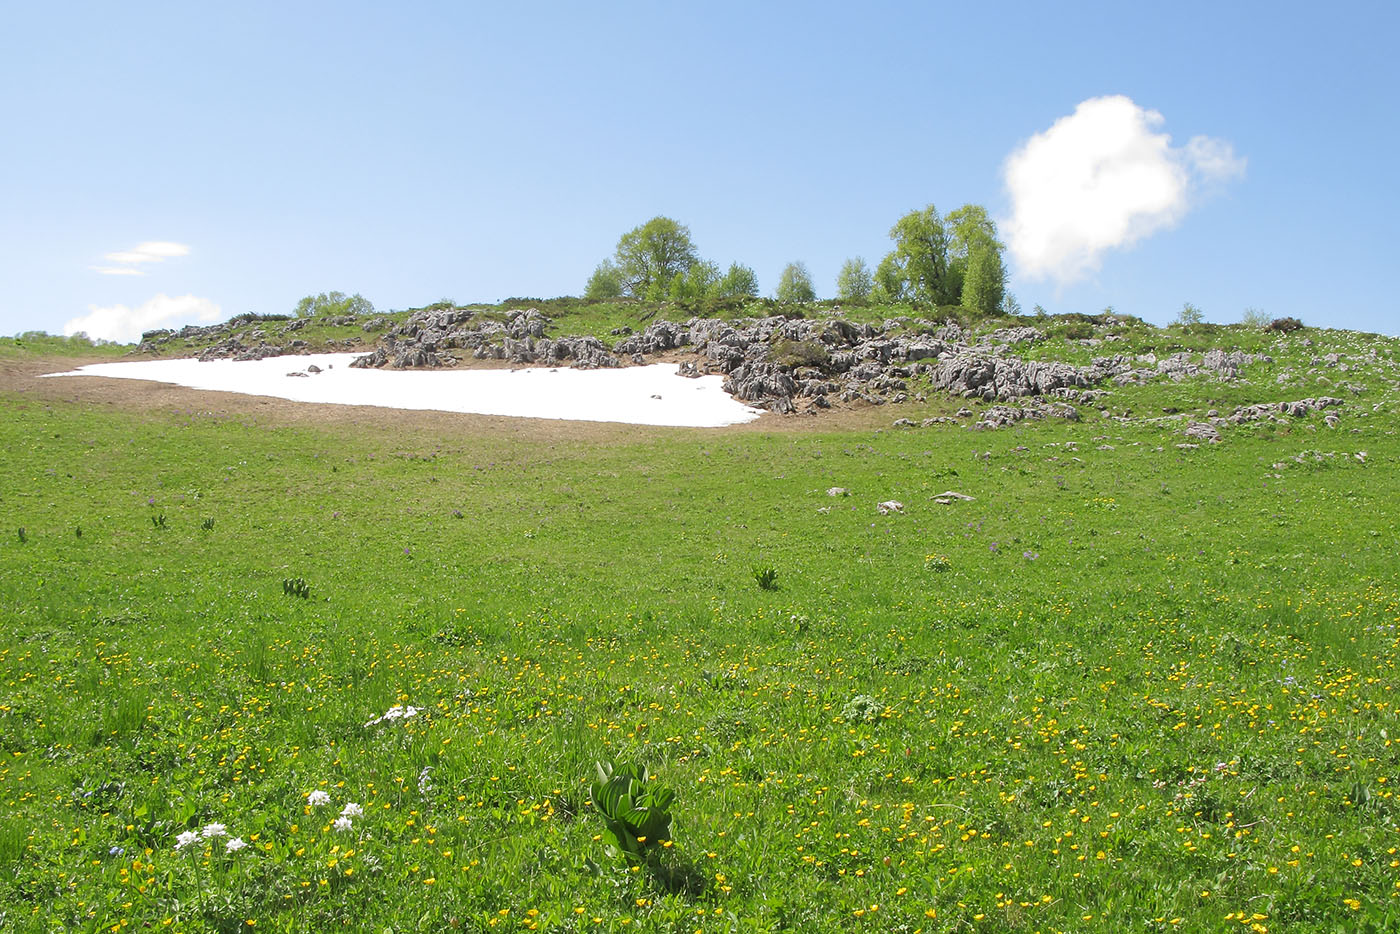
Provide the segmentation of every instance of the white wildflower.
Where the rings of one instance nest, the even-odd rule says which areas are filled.
[[[330,802],[330,795],[322,789],[316,789],[309,793],[307,800],[308,804],[313,807],[321,806]]]
[[[418,789],[421,795],[426,796],[433,791],[433,786],[430,779],[431,767],[426,765],[421,771],[418,781]]]
[[[389,723],[414,717],[421,712],[421,708],[408,705],[396,705],[388,709],[384,714],[367,722],[365,726],[370,727],[385,723]]]
[[[346,804],[341,813],[341,817],[350,818],[362,816],[364,812],[362,806],[357,803],[351,802]]]
[[[241,838],[236,837],[226,842],[225,847],[226,852],[230,854],[236,853],[241,850],[247,847],[248,844]]]
[[[177,851],[182,851],[198,842],[199,838],[199,833],[195,831],[186,831],[181,833],[177,837],[175,847]]]
[[[348,817],[342,816],[335,819],[333,826],[336,831],[348,831],[352,829],[352,820]]]
[[[205,825],[202,832],[204,839],[214,839],[227,836],[227,830],[225,824],[215,822]]]

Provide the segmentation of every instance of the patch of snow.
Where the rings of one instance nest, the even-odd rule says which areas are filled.
[[[722,376],[680,377],[675,363],[593,370],[535,368],[503,369],[409,370],[354,369],[348,364],[362,354],[340,353],[273,357],[254,361],[180,359],[93,364],[47,377],[95,376],[156,381],[197,389],[276,397],[293,401],[534,418],[599,421],[677,427],[719,427],[757,420],[762,411],[741,403],[722,390]]]

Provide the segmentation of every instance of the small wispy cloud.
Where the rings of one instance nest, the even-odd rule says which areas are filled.
[[[153,263],[158,263],[170,258],[184,256],[190,254],[190,247],[184,244],[167,241],[147,241],[139,244],[133,249],[107,253],[104,258],[115,266],[92,266],[92,270],[105,275],[141,276],[147,274],[140,266]]]
[[[1010,249],[1019,271],[1035,279],[1053,278],[1064,286],[1098,269],[1105,251],[1126,248],[1159,231],[1175,225],[1188,213],[1202,187],[1243,176],[1246,164],[1227,141],[1196,135],[1184,146],[1173,147],[1169,135],[1158,130],[1165,121],[1161,113],[1141,107],[1122,95],[1088,99],[1045,131],[1034,136],[1009,156],[1004,167],[1004,182],[1012,203],[1012,216],[1004,225]]]
[[[136,343],[144,331],[176,324],[213,322],[222,319],[221,307],[212,300],[189,295],[175,297],[159,294],[134,309],[124,305],[102,306],[88,305],[88,314],[67,321],[62,332],[67,336],[84,333],[90,338],[124,343]]]

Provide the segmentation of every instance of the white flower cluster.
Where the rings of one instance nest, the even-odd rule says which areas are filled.
[[[384,714],[365,723],[365,728],[411,718],[417,715],[423,709],[409,705],[395,705],[388,709]]]
[[[349,831],[353,829],[353,819],[364,815],[364,809],[359,803],[350,802],[345,805],[340,814],[334,821],[332,826],[337,831]],[[310,792],[307,796],[307,803],[312,807],[319,807],[330,803],[331,797],[325,790],[317,789]]]
[[[184,851],[192,847],[201,840],[212,841],[228,837],[226,825],[214,821],[202,827],[202,831],[185,831],[177,835],[175,846],[176,851]],[[225,852],[231,854],[237,853],[249,845],[240,837],[235,837],[225,842]]]
[[[341,814],[334,822],[333,826],[336,831],[349,831],[353,829],[353,818],[363,816],[364,812],[362,806],[357,803],[351,802],[346,804],[342,810]]]

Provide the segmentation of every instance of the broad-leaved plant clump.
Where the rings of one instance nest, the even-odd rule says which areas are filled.
[[[618,764],[605,760],[595,763],[595,776],[590,788],[590,799],[605,823],[604,837],[609,856],[621,856],[631,863],[642,863],[655,850],[671,840],[673,819],[669,809],[675,797],[674,790],[649,780],[646,765]]]
[[[854,697],[843,706],[840,715],[842,720],[853,723],[864,722],[872,722],[878,720],[884,711],[884,706],[873,697],[862,694]]]
[[[298,577],[283,579],[283,591],[285,595],[296,597],[303,599],[309,599],[311,592],[311,586],[305,579]]]

